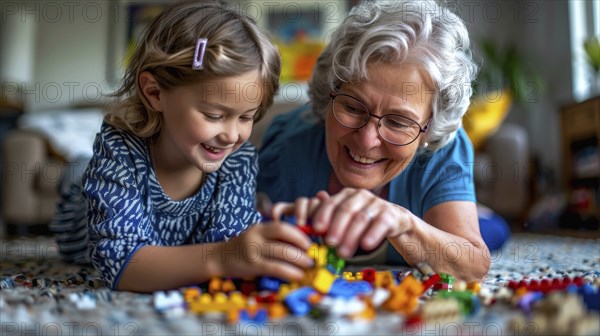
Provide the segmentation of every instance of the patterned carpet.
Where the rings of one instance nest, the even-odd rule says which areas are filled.
[[[281,320],[262,323],[223,324],[220,316],[201,318],[189,312],[176,316],[164,315],[155,311],[152,302],[152,296],[125,292],[112,292],[99,280],[98,275],[92,268],[64,264],[59,260],[55,243],[47,238],[2,240],[0,255],[0,335],[55,335],[101,334],[106,335],[231,334],[297,334],[301,335],[396,334],[401,331],[402,318],[396,314],[382,313],[372,322],[353,322],[341,319],[318,319],[290,317]],[[564,277],[581,277],[586,281],[598,283],[600,276],[600,239],[580,239],[565,237],[528,234],[517,234],[497,253],[493,253],[491,269],[482,286],[493,292],[506,285],[509,280],[536,279]],[[481,309],[477,314],[458,324],[436,326],[445,329],[425,330],[428,334],[510,334],[505,328],[508,318],[514,315],[510,307],[500,308],[494,305]],[[80,299],[85,296],[93,297],[96,304],[89,306]]]

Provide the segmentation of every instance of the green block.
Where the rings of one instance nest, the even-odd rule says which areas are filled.
[[[443,273],[439,273],[441,279],[440,282],[445,283],[450,285],[454,283],[455,282],[455,278],[451,275]]]

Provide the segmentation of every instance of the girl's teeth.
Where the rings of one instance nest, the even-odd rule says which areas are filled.
[[[350,152],[350,155],[354,161],[364,164],[372,164],[376,162],[377,160],[364,157],[360,156],[357,154]]]
[[[206,146],[204,147],[211,151],[217,153],[221,151],[220,149],[207,145],[203,145]]]

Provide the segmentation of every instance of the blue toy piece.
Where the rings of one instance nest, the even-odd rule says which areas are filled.
[[[310,312],[311,306],[308,301],[309,296],[317,292],[309,287],[301,287],[289,293],[285,299],[285,302],[288,308],[294,315],[299,316],[304,316]]]
[[[348,281],[342,278],[337,278],[332,285],[328,294],[333,297],[338,297],[351,298],[356,296],[360,294],[368,294],[372,292],[373,288],[371,284],[365,281]]]
[[[536,292],[538,291],[534,292],[529,292],[525,294],[519,299],[518,304],[518,305],[524,313],[529,314],[531,313],[531,309],[534,303],[540,300],[545,296],[542,292]]]
[[[284,281],[280,279],[274,277],[262,276],[259,281],[258,284],[258,289],[261,290],[266,290],[276,292],[278,291],[280,286]]]
[[[481,235],[490,252],[496,251],[502,248],[505,243],[509,240],[511,233],[510,228],[505,219],[499,215],[490,211],[478,211],[479,224]]]
[[[239,311],[239,318],[240,322],[254,322],[260,324],[267,322],[268,318],[268,314],[266,309],[262,308],[261,308],[257,310],[253,316],[250,316],[250,315],[247,309],[243,309]]]
[[[600,289],[596,290],[591,284],[585,284],[578,289],[578,293],[582,296],[584,303],[589,310],[593,310],[599,312],[600,312]]]

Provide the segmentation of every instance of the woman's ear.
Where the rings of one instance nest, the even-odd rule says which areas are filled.
[[[139,83],[142,93],[145,97],[153,109],[159,112],[163,112],[163,105],[161,101],[161,89],[158,83],[155,78],[150,72],[144,71],[139,76]]]

